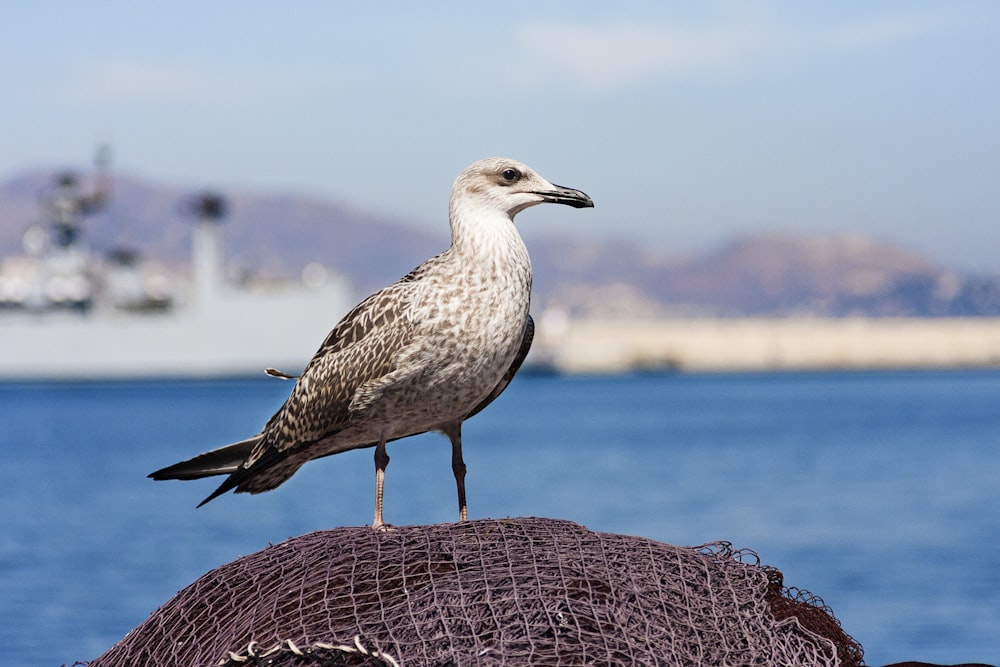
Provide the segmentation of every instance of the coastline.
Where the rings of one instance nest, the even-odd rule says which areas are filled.
[[[543,316],[530,362],[560,373],[608,373],[665,370],[708,372],[751,371],[910,369],[1000,367],[1000,318],[824,318],[803,316],[783,318],[708,318],[645,320],[562,320],[550,322]]]

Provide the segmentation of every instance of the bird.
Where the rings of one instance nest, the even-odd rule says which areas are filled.
[[[404,277],[365,298],[339,321],[298,376],[267,369],[270,374],[295,380],[288,398],[256,435],[153,472],[149,478],[188,480],[219,475],[229,475],[198,507],[231,490],[254,494],[278,488],[308,461],[354,449],[375,447],[376,490],[373,529],[389,529],[383,518],[384,477],[389,460],[386,443],[434,430],[450,439],[460,521],[468,520],[461,430],[463,422],[481,411],[506,389],[529,352],[535,329],[529,312],[532,278],[530,255],[512,219],[523,210],[542,203],[556,203],[578,208],[593,208],[592,198],[579,190],[552,184],[525,164],[509,158],[495,157],[476,161],[461,172],[453,183],[449,204],[450,247],[417,266]]]

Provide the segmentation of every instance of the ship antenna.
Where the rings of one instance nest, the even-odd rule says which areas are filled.
[[[221,257],[218,225],[227,213],[227,203],[222,195],[208,190],[181,201],[181,210],[188,215],[196,218],[197,222],[192,239],[192,255],[191,259],[196,299],[199,308],[207,310],[211,308],[218,294],[221,283]]]

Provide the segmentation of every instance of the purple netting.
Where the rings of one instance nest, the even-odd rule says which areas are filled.
[[[779,572],[760,566],[752,552],[735,552],[725,543],[693,548],[672,546],[642,538],[592,532],[571,522],[534,518],[405,527],[382,533],[359,527],[316,532],[278,544],[214,570],[189,585],[90,666],[131,665],[582,665],[587,664],[862,665],[862,651],[817,599],[783,588]]]

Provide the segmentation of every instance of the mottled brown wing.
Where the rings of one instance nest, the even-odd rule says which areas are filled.
[[[350,405],[359,387],[368,384],[393,371],[396,354],[411,341],[413,329],[411,323],[402,315],[407,309],[414,287],[413,283],[400,281],[370,296],[349,312],[336,326],[307,365],[284,404],[267,423],[261,434],[260,440],[244,463],[223,482],[202,504],[236,487],[283,461],[293,449],[306,447],[343,429],[351,417]]]
[[[397,283],[371,296],[354,309],[335,327],[306,367],[284,405],[269,422],[265,430],[267,445],[282,450],[304,442],[312,442],[335,433],[346,425],[350,418],[350,405],[359,388],[379,379],[394,370],[397,355],[412,339],[413,327],[404,315],[409,304],[412,286],[402,283]]]
[[[346,421],[351,400],[358,387],[391,372],[395,354],[409,342],[413,330],[404,315],[414,286],[401,280],[371,295],[348,312],[328,335],[300,375],[285,404],[270,418],[261,432],[268,433],[279,427],[283,419],[295,419],[303,426],[310,422],[316,423],[300,431],[292,430],[302,436],[322,436]],[[305,406],[315,403],[313,420],[301,421]]]
[[[268,433],[283,416],[286,411],[294,411],[308,392],[314,390],[316,385],[333,382],[324,398],[331,408],[347,408],[357,388],[390,372],[394,354],[408,343],[412,334],[411,323],[403,321],[416,286],[430,265],[438,260],[434,257],[418,266],[398,281],[369,296],[347,313],[329,333],[300,376],[288,400],[267,422],[261,433]],[[341,423],[349,416],[345,413],[338,419],[332,413],[327,421],[332,424]],[[332,376],[339,373],[346,373],[342,378]]]

